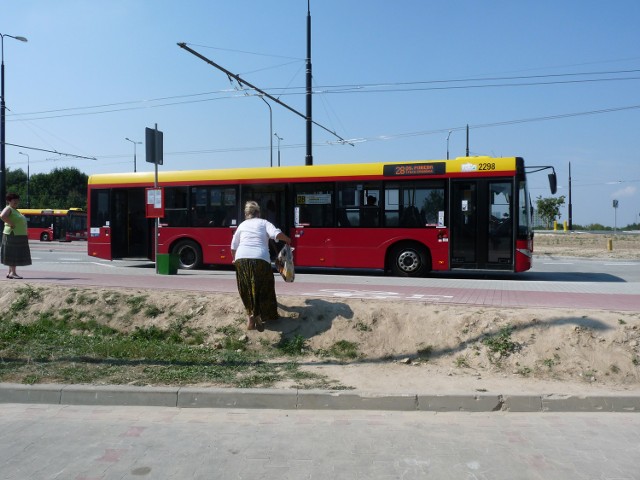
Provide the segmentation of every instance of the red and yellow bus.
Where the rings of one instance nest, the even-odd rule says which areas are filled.
[[[278,226],[292,238],[296,267],[379,269],[401,276],[421,276],[431,271],[445,271],[461,269],[522,272],[531,268],[533,244],[530,198],[528,192],[523,158],[463,157],[451,160],[208,170],[160,172],[158,184],[164,191],[164,217],[159,220],[158,254],[178,254],[181,268],[191,269],[206,265],[227,265],[231,263],[230,242],[235,229],[243,219],[243,205],[248,199],[260,203],[263,216]],[[154,258],[154,219],[145,218],[145,189],[154,186],[154,173],[93,174],[88,180],[89,255],[105,259],[128,258]]]
[[[68,209],[18,209],[27,218],[28,232],[28,238],[35,240],[46,241],[57,240],[62,241],[83,240],[87,240],[87,213],[79,208],[72,208]]]

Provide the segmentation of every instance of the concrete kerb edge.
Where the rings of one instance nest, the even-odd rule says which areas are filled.
[[[109,386],[41,384],[31,385],[0,383],[0,403],[123,406],[157,406],[187,408],[233,408],[256,409],[311,410],[372,410],[395,411],[462,412],[640,412],[640,396],[628,395],[592,395],[588,396],[552,394],[539,395],[461,394],[381,394],[353,390],[347,391],[216,388]]]

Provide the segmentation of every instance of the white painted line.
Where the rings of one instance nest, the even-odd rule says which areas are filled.
[[[404,300],[427,301],[436,301],[446,299],[451,299],[454,297],[450,295],[437,295],[421,294],[403,295],[396,292],[371,291],[353,290],[322,289],[315,292],[306,292],[301,295],[341,298],[377,299],[391,299]]]

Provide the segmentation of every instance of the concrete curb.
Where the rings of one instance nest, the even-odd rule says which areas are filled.
[[[227,408],[305,410],[371,410],[449,412],[455,411],[482,412],[640,412],[640,396],[613,395],[609,396],[597,395],[590,396],[549,394],[537,395],[459,394],[383,394],[354,391],[296,390],[216,388],[105,386],[45,384],[31,385],[0,383],[0,403],[16,403],[118,406],[156,406],[186,408]]]

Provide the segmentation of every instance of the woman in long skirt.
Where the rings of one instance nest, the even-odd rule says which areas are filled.
[[[244,208],[245,220],[237,228],[231,243],[231,251],[236,270],[238,290],[248,316],[247,323],[247,330],[257,329],[259,332],[264,330],[263,321],[273,320],[278,318],[274,276],[270,261],[269,244],[270,239],[283,241],[290,245],[290,238],[283,233],[270,222],[260,217],[260,208],[256,201],[248,201]]]
[[[27,233],[27,220],[17,209],[20,197],[14,193],[9,193],[6,197],[7,205],[0,214],[0,218],[4,223],[2,242],[0,253],[0,262],[10,268],[6,278],[13,279],[23,279],[16,271],[17,266],[27,266],[32,264]]]

